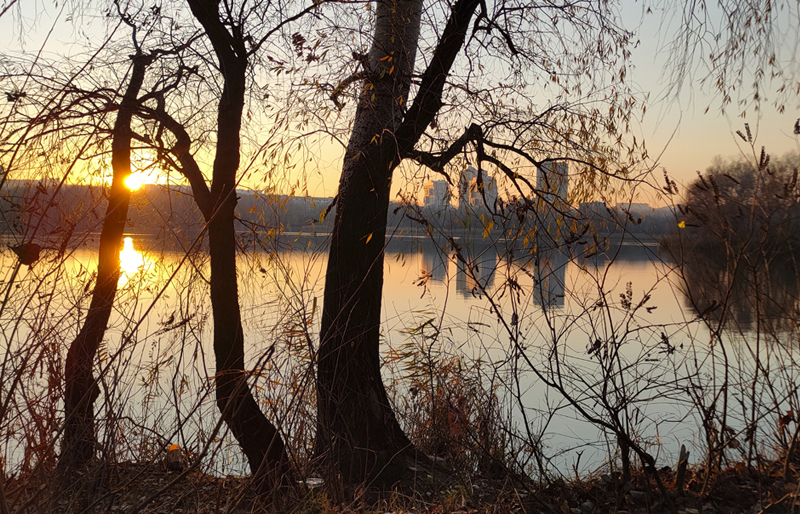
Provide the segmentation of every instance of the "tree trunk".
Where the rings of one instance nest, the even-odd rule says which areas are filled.
[[[411,467],[420,458],[396,420],[381,379],[379,347],[384,248],[392,173],[401,160],[393,137],[405,110],[419,33],[422,0],[378,0],[375,36],[370,53],[366,81],[358,106],[354,126],[345,156],[339,189],[325,285],[320,348],[318,356],[318,420],[317,453],[324,454],[329,465],[330,479],[340,479],[347,483],[368,483],[385,487],[412,473]]]
[[[316,453],[326,456],[330,479],[340,479],[348,483],[365,483],[385,487],[414,474],[418,464],[429,467],[429,459],[415,450],[401,429],[389,404],[380,373],[380,321],[385,235],[392,172],[404,157],[412,155],[417,142],[440,109],[444,85],[454,61],[463,44],[479,0],[457,0],[428,66],[422,76],[413,105],[405,112],[419,33],[422,0],[377,0],[375,35],[369,57],[369,65],[341,175],[325,285],[320,348],[318,355],[318,432]]]
[[[219,18],[218,2],[213,0],[188,0],[193,14],[204,27],[218,59],[224,83],[218,109],[217,140],[210,199],[211,205],[200,205],[209,227],[211,300],[214,325],[214,349],[217,369],[215,379],[217,405],[224,420],[245,453],[257,488],[263,493],[269,493],[276,487],[287,486],[293,482],[289,460],[280,434],[261,411],[249,388],[244,363],[244,344],[236,275],[234,213],[236,202],[236,176],[240,162],[240,135],[248,58],[240,28],[233,25],[233,36]]]
[[[249,388],[244,365],[244,343],[239,304],[235,259],[234,207],[236,203],[235,192],[232,187],[223,187],[219,193],[218,207],[209,224],[209,237],[211,276],[211,299],[214,324],[214,349],[217,369],[215,377],[217,404],[223,418],[245,453],[257,487],[261,492],[269,493],[277,486],[291,485],[290,465],[280,434],[263,414]],[[218,144],[218,152],[225,148]]]
[[[84,471],[94,455],[95,447],[94,415],[93,404],[99,394],[99,389],[93,375],[94,358],[105,333],[116,293],[120,270],[119,259],[130,199],[130,192],[124,182],[131,172],[131,122],[138,94],[143,82],[146,69],[152,58],[138,53],[133,59],[131,78],[120,105],[112,135],[112,169],[113,175],[106,212],[100,237],[97,275],[89,309],[83,325],[78,335],[69,348],[65,366],[65,421],[61,456],[59,462],[59,470],[64,480],[72,480],[73,473]]]

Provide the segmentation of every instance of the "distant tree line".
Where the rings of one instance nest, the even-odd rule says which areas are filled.
[[[32,220],[44,216],[45,233],[55,240],[67,232],[90,233],[100,231],[106,199],[102,188],[97,186],[41,182],[9,181],[0,199],[3,214],[0,218],[0,233],[7,234],[18,232]],[[544,214],[524,208],[516,202],[500,202],[490,209],[485,206],[466,210],[453,207],[425,207],[391,201],[388,212],[388,226],[402,234],[414,233],[425,235],[427,222],[433,224],[442,232],[453,235],[482,234],[491,221],[490,232],[498,234],[505,230],[516,230],[522,224],[529,226],[543,225]],[[676,216],[671,207],[651,208],[646,204],[607,206],[601,202],[593,202],[558,214],[563,229],[561,238],[568,243],[576,243],[595,236],[617,240],[626,237],[647,241],[670,234],[676,226]],[[330,233],[336,208],[331,197],[308,197],[268,194],[240,189],[236,211],[239,231],[280,232],[299,232],[318,235]],[[203,222],[188,186],[148,184],[132,192],[131,207],[128,214],[127,232],[181,238],[194,238],[202,232]],[[44,210],[52,197],[55,201],[49,209]]]
[[[3,214],[0,218],[0,233],[11,234],[19,231],[32,220],[44,216],[45,233],[55,239],[68,232],[90,233],[99,232],[106,201],[102,187],[95,186],[41,182],[9,181],[0,200]],[[424,235],[427,223],[435,224],[442,232],[454,235],[483,233],[491,220],[490,231],[496,234],[508,229],[516,230],[521,223],[532,227],[543,223],[543,213],[521,207],[515,201],[505,202],[500,201],[490,209],[485,206],[466,210],[453,207],[427,207],[391,202],[388,211],[388,226],[405,234],[412,232]],[[669,234],[676,225],[675,215],[671,207],[653,209],[645,204],[608,206],[599,201],[557,214],[563,227],[563,239],[570,244],[595,235],[612,239],[631,237],[646,240]],[[305,197],[269,194],[240,189],[236,211],[239,231],[301,232],[308,234],[327,234],[331,231],[335,208],[330,197]],[[132,192],[131,205],[128,215],[127,232],[181,238],[194,238],[202,231],[203,223],[188,186],[148,184]],[[52,197],[55,201],[49,209],[44,210]]]
[[[757,162],[753,163],[742,160],[717,160],[688,187],[685,197],[685,207],[682,211],[683,228],[675,228],[683,232],[684,239],[692,244],[693,251],[709,253],[728,252],[735,254],[746,253],[749,257],[770,260],[776,257],[794,255],[800,248],[800,187],[798,183],[798,155],[788,155],[778,159],[772,159],[762,150]]]

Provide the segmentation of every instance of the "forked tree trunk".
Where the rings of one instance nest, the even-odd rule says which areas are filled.
[[[422,0],[378,0],[375,35],[369,55],[369,68],[357,109],[353,130],[344,159],[326,276],[318,368],[318,419],[317,452],[325,455],[332,476],[351,484],[365,482],[385,486],[407,476],[418,455],[396,420],[381,379],[379,343],[385,236],[392,173],[400,161],[392,136],[403,119],[419,34]]]
[[[218,108],[217,141],[209,204],[199,206],[208,223],[211,273],[211,298],[214,326],[214,349],[217,369],[215,379],[217,404],[223,418],[246,455],[257,488],[263,493],[269,493],[276,487],[288,486],[292,481],[290,463],[280,434],[261,411],[247,383],[247,375],[244,365],[244,342],[237,286],[235,251],[234,211],[237,200],[235,187],[240,160],[240,134],[245,92],[248,57],[240,27],[232,27],[233,35],[220,19],[219,2],[215,0],[188,0],[192,13],[203,26],[217,56],[224,83]]]
[[[320,348],[318,355],[318,426],[317,453],[326,457],[330,477],[352,484],[364,483],[384,487],[411,476],[419,464],[429,467],[428,459],[417,452],[401,429],[390,406],[380,373],[380,318],[386,224],[392,174],[402,158],[412,155],[415,145],[439,110],[445,81],[462,45],[479,0],[457,0],[429,64],[422,76],[413,106],[405,109],[419,34],[422,0],[377,0],[375,35],[369,57],[369,65],[341,175],[325,285]]]
[[[130,192],[124,182],[131,172],[131,122],[139,91],[142,85],[146,69],[153,58],[139,53],[134,57],[130,81],[122,99],[112,132],[112,168],[113,176],[100,238],[97,275],[87,316],[79,333],[69,348],[65,366],[65,420],[61,455],[59,461],[59,470],[63,479],[70,482],[73,478],[74,473],[84,471],[94,455],[96,442],[93,404],[100,393],[93,372],[94,359],[105,334],[112,309],[120,274],[120,254],[130,199]]]

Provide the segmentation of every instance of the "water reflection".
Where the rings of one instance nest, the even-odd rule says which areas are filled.
[[[443,283],[447,281],[449,260],[454,261],[456,269],[456,290],[464,298],[479,296],[486,291],[490,292],[495,288],[498,269],[504,266],[514,265],[518,269],[532,270],[534,292],[533,297],[534,305],[541,306],[546,310],[553,308],[563,308],[565,304],[566,276],[570,261],[568,253],[557,250],[540,250],[532,255],[527,255],[520,259],[514,259],[513,254],[506,255],[501,261],[497,247],[491,246],[465,249],[464,256],[467,262],[461,262],[453,255],[448,256],[434,247],[422,245],[419,249],[421,275],[428,277],[432,281]]]
[[[123,241],[123,248],[120,252],[120,267],[122,272],[119,279],[124,282],[132,276],[139,272],[144,267],[145,261],[143,254],[135,249],[133,243],[133,239],[130,237],[125,237]]]
[[[442,327],[436,342],[445,352],[458,351],[473,358],[494,363],[502,371],[512,345],[497,321],[498,312],[510,321],[513,313],[519,313],[518,327],[534,360],[553,343],[551,331],[565,343],[562,347],[585,359],[586,332],[574,321],[596,300],[599,276],[610,299],[631,281],[639,298],[647,290],[659,310],[639,312],[641,322],[662,326],[683,315],[670,288],[651,289],[663,271],[647,258],[652,254],[639,248],[621,249],[613,258],[595,256],[591,262],[569,259],[569,253],[551,250],[528,255],[523,249],[496,248],[464,245],[462,251],[468,266],[456,262],[453,255],[427,244],[405,247],[396,245],[398,253],[387,251],[383,311],[385,334],[381,348],[401,349],[413,335],[410,329],[432,318]],[[163,434],[173,431],[174,419],[190,419],[206,432],[217,417],[214,404],[206,401],[207,376],[213,376],[213,322],[209,313],[207,281],[198,278],[208,274],[207,255],[200,250],[191,265],[183,264],[183,251],[156,252],[164,240],[126,237],[120,256],[123,280],[132,285],[118,296],[107,339],[111,349],[125,341],[136,342],[117,354],[129,359],[114,380],[134,391],[115,416],[147,424],[149,412],[165,413],[151,419]],[[248,366],[261,366],[265,341],[275,340],[275,333],[288,334],[275,355],[276,364],[260,377],[275,385],[256,390],[260,400],[279,409],[291,408],[284,399],[294,397],[291,388],[309,359],[296,347],[297,319],[312,338],[319,333],[319,316],[314,315],[317,302],[322,298],[327,255],[298,252],[240,253],[240,291]],[[553,448],[570,448],[579,441],[592,441],[595,435],[592,425],[576,423],[573,417],[563,416],[554,421],[545,435]],[[529,376],[523,375],[521,385],[528,392],[519,400],[531,417],[539,408],[546,391]],[[83,273],[95,266],[96,254],[82,249],[73,255],[76,280],[71,283],[78,295],[86,283]],[[219,464],[223,459],[214,461],[216,473],[245,472],[245,463]],[[491,310],[485,300],[472,295],[476,287],[491,292],[498,308]],[[412,285],[421,269],[432,278],[425,291]],[[168,278],[174,282],[158,298],[145,287],[161,288]],[[0,265],[10,267],[12,256],[0,253]],[[157,301],[152,310],[141,310],[141,304]],[[196,401],[208,415],[196,416]],[[680,334],[669,334],[674,345],[680,340]],[[148,317],[133,330],[143,312]],[[400,380],[404,375],[387,375],[387,379]],[[230,459],[242,459],[235,448]],[[520,289],[510,289],[511,280]],[[590,461],[588,452],[581,462]],[[139,280],[144,271],[148,280]],[[186,438],[194,436],[190,427]],[[552,316],[541,315],[547,309]]]
[[[497,268],[497,250],[493,247],[489,247],[484,250],[473,257],[468,259],[467,263],[459,262],[457,267],[456,290],[466,297],[478,295],[490,290],[494,287],[494,282],[495,272]]]
[[[421,260],[421,273],[428,276],[433,280],[439,282],[443,282],[446,280],[448,259],[446,255],[434,248],[429,248],[425,246],[420,246]]]
[[[778,256],[768,260],[743,258],[729,261],[724,251],[716,252],[705,251],[692,254],[683,267],[684,294],[688,307],[696,314],[709,320],[745,331],[755,330],[758,325],[766,325],[761,328],[785,333],[796,329],[796,322],[800,308],[800,289],[798,285],[798,274],[791,256]]]
[[[540,306],[545,310],[553,308],[563,308],[565,304],[565,291],[566,273],[569,261],[568,256],[558,250],[540,250],[535,257],[535,278],[533,300],[535,305]]]

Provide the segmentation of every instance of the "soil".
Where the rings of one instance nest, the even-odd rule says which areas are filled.
[[[782,462],[761,464],[761,471],[738,464],[722,471],[710,480],[707,489],[703,491],[706,474],[704,469],[687,469],[685,490],[675,491],[675,472],[669,468],[659,469],[659,475],[668,491],[668,502],[659,494],[654,482],[641,473],[624,483],[619,474],[603,474],[573,481],[555,480],[545,484],[524,484],[520,479],[477,477],[434,484],[421,481],[401,485],[393,491],[384,492],[356,489],[345,494],[352,500],[337,504],[330,500],[324,487],[310,489],[302,487],[283,495],[281,504],[269,504],[252,494],[248,478],[211,476],[197,471],[182,472],[168,469],[165,464],[141,464],[125,463],[108,466],[95,472],[92,493],[82,495],[74,490],[55,496],[51,481],[26,476],[9,479],[4,486],[10,513],[69,512],[86,512],[127,514],[285,512],[330,514],[354,512],[364,513],[475,514],[483,513],[632,514],[660,513],[695,514],[783,513],[800,512],[800,499],[797,494],[797,481],[785,482]]]

